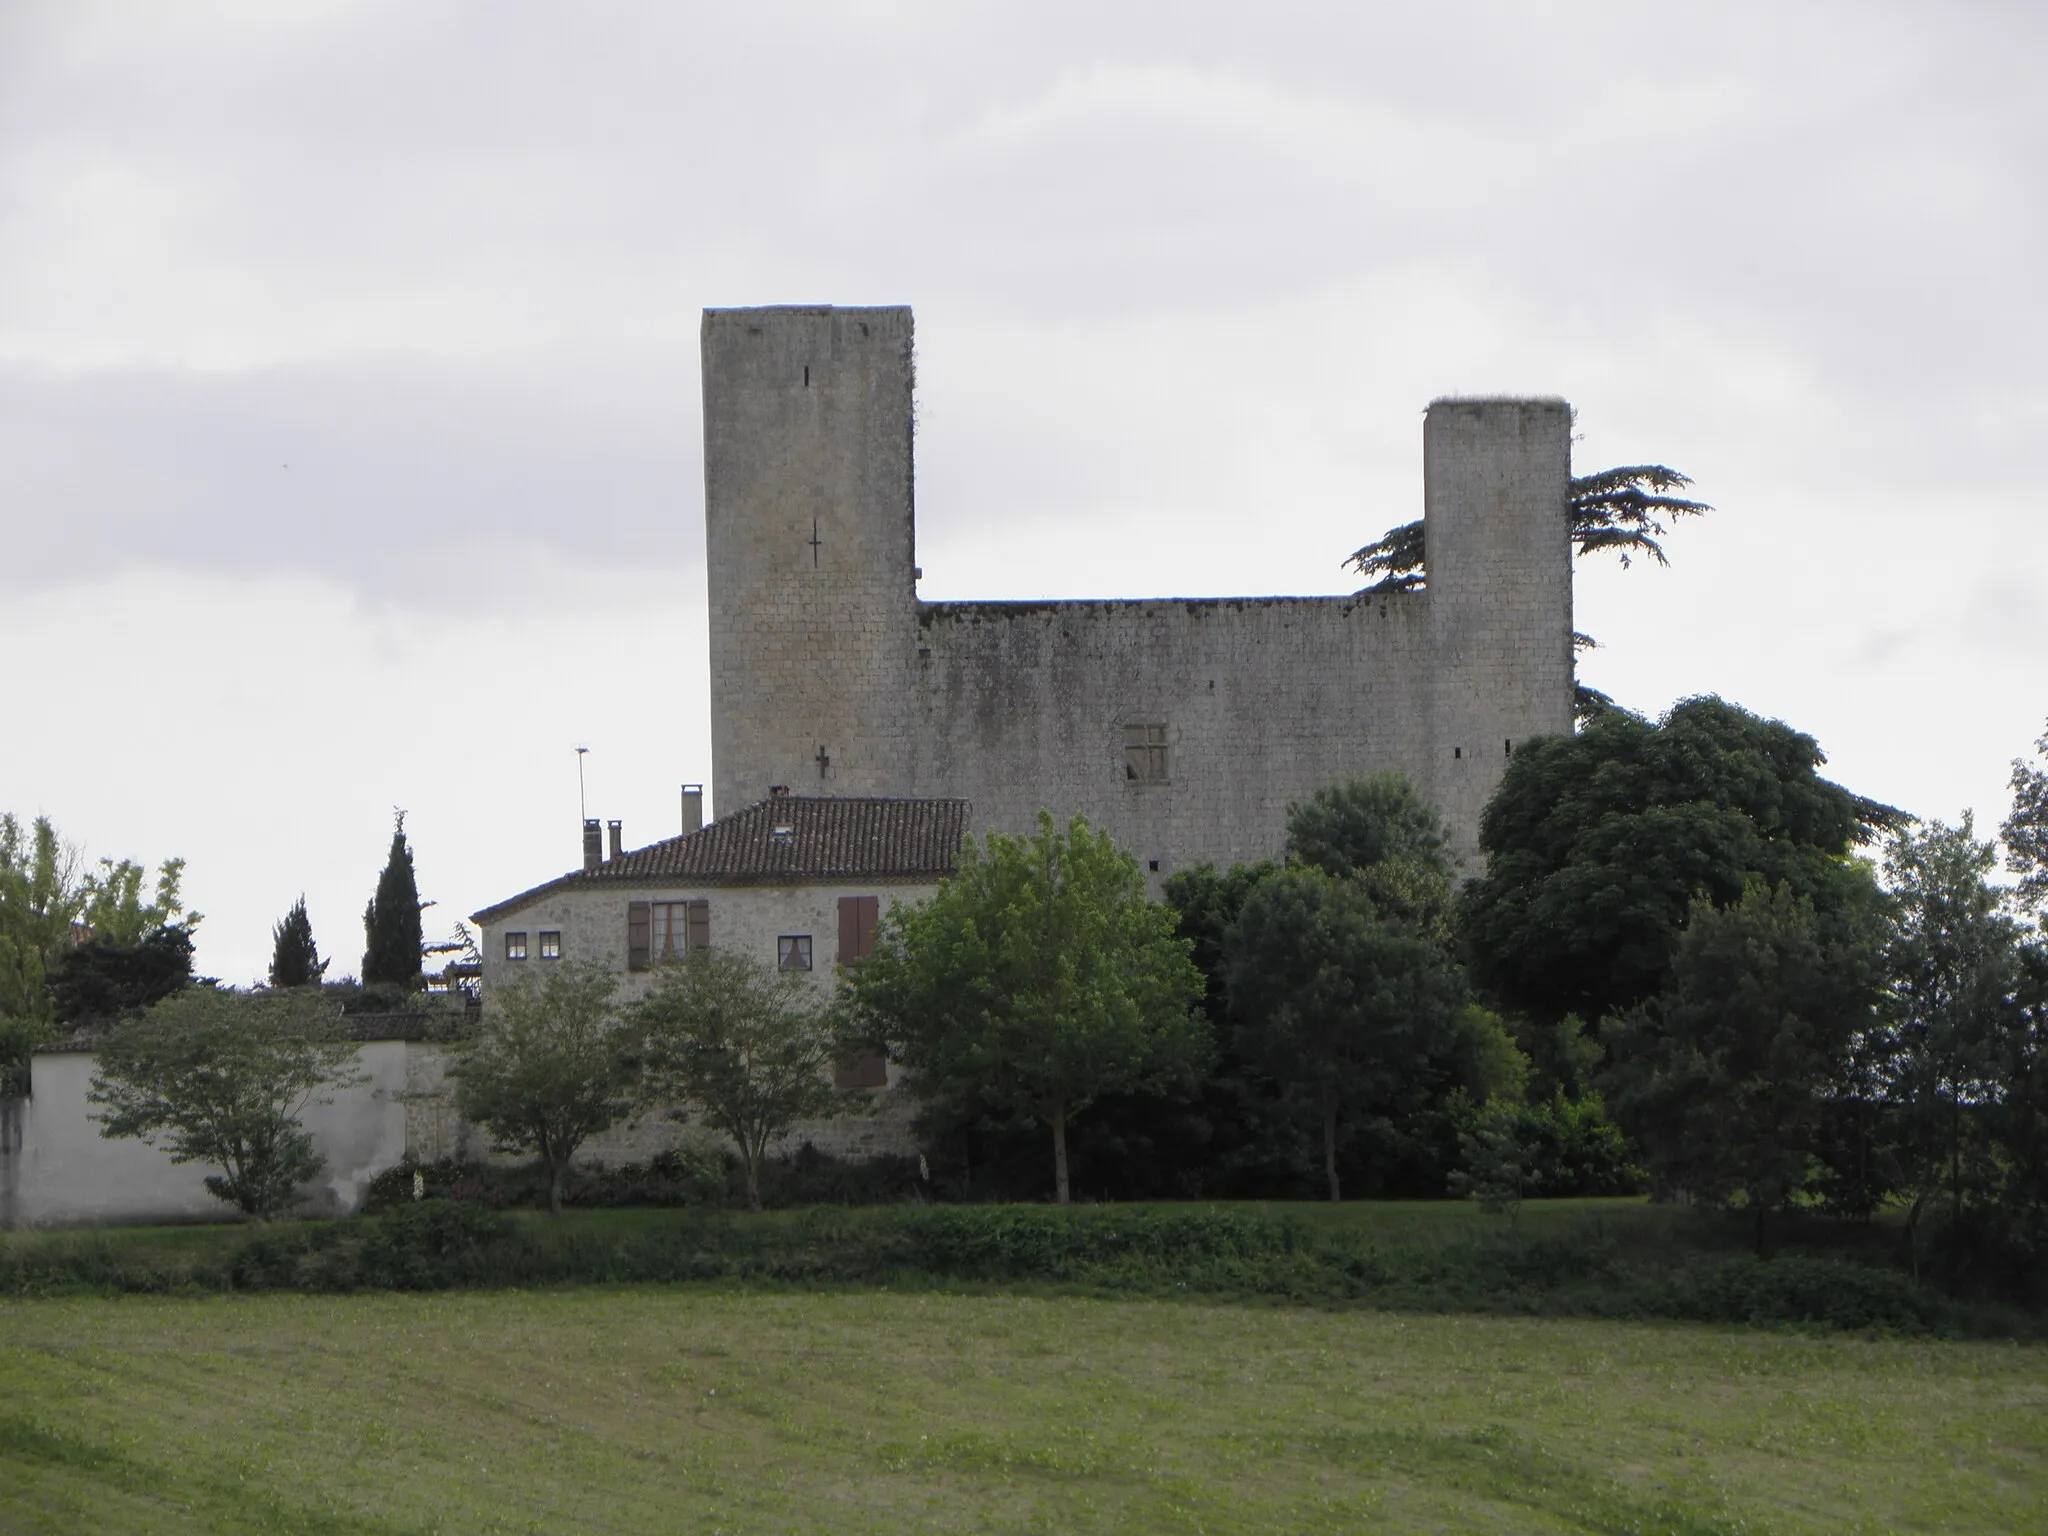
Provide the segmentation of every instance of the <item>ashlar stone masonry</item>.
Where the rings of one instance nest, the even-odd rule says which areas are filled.
[[[706,311],[702,333],[714,799],[719,808],[748,805],[780,785],[800,794],[967,798],[978,828],[1029,830],[1040,809],[1087,816],[1140,858],[1155,883],[1194,862],[1254,859],[1280,850],[1287,804],[1344,775],[1398,769],[1446,816],[1460,860],[1472,859],[1479,815],[1517,741],[1571,729],[1573,674],[1568,488],[1570,409],[1561,399],[1451,399],[1434,402],[1424,420],[1426,589],[1382,596],[922,603],[916,595],[913,433],[913,324],[908,308],[779,307]]]

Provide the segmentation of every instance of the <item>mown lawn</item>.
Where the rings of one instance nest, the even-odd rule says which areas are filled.
[[[1583,1531],[1602,1533],[2024,1531],[2048,1529],[2048,1350],[2032,1344],[1874,1341],[1670,1325],[1410,1315],[1186,1302],[844,1290],[758,1291],[681,1286],[316,1297],[290,1295],[44,1300],[0,1305],[0,1531],[986,1532]]]

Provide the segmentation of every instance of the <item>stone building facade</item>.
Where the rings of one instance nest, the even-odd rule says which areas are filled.
[[[954,862],[970,821],[965,801],[775,795],[690,833],[606,858],[590,837],[584,867],[477,912],[485,1000],[565,962],[593,961],[620,973],[622,1001],[644,995],[664,960],[709,945],[753,956],[767,966],[802,974],[824,993],[868,952],[877,923],[891,905],[927,900]],[[900,1068],[876,1058],[841,1064],[841,1086],[877,1091],[868,1112],[798,1125],[787,1140],[846,1157],[913,1152],[906,1096],[885,1092],[900,1079]],[[656,1115],[608,1133],[588,1146],[585,1156],[612,1163],[640,1159],[676,1141],[677,1124]],[[453,1124],[437,1134],[449,1140],[450,1153],[471,1151],[472,1132]]]
[[[922,603],[916,595],[913,432],[913,326],[908,308],[784,307],[706,311],[702,334],[714,803],[747,804],[780,785],[804,794],[962,797],[973,802],[977,829],[1028,830],[1040,809],[1087,815],[1139,858],[1155,882],[1196,861],[1232,862],[1278,852],[1288,803],[1343,775],[1398,769],[1444,813],[1459,858],[1471,859],[1479,815],[1517,741],[1571,729],[1573,666],[1568,507],[1570,408],[1558,399],[1441,399],[1428,408],[1423,435],[1428,585],[1419,591],[1370,596]]]

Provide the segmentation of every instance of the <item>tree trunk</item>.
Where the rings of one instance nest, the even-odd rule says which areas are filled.
[[[1341,1201],[1341,1196],[1337,1163],[1337,1108],[1334,1098],[1326,1099],[1324,1107],[1324,1134],[1325,1168],[1329,1200],[1334,1203]]]
[[[742,1145],[747,1202],[750,1211],[759,1212],[763,1209],[760,1191],[760,1154]]]
[[[1064,1205],[1070,1203],[1070,1188],[1065,1106],[1062,1101],[1053,1107],[1050,1116],[1054,1147],[1057,1203]]]
[[[562,1210],[562,1201],[563,1189],[566,1179],[567,1158],[558,1160],[550,1158],[549,1207],[551,1215],[559,1215]]]
[[[1754,1231],[1754,1250],[1756,1258],[1766,1257],[1766,1233],[1767,1207],[1761,1200],[1755,1202]]]

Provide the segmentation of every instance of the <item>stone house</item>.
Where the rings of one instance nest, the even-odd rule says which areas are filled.
[[[625,1000],[644,995],[663,961],[709,945],[754,956],[766,965],[807,976],[822,993],[832,990],[840,970],[868,954],[880,916],[894,903],[925,901],[952,866],[969,825],[966,800],[798,796],[779,793],[674,838],[626,851],[620,823],[612,822],[607,854],[598,821],[585,822],[584,866],[477,912],[485,997],[555,964],[592,959],[619,972]],[[799,1127],[788,1140],[842,1155],[910,1152],[907,1104],[880,1091],[874,1112]],[[675,1140],[673,1124],[653,1117],[593,1142],[589,1155],[613,1162],[646,1155]],[[885,1090],[898,1081],[898,1068],[875,1057],[839,1064],[838,1081],[843,1087]],[[685,788],[686,826],[701,806],[701,792]]]

